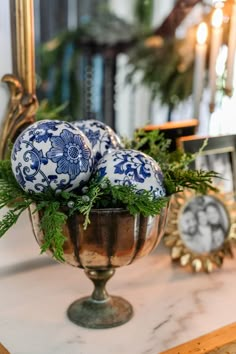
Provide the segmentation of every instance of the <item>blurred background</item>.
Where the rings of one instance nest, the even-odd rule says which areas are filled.
[[[37,93],[40,103],[37,119],[60,117],[65,120],[96,119],[104,122],[112,127],[123,136],[131,137],[135,129],[150,124],[158,126],[171,122],[185,122],[193,119],[197,119],[195,133],[199,135],[219,135],[236,133],[235,115],[236,106],[235,83],[236,4],[234,0],[221,1],[205,0],[98,0],[34,0],[36,59]],[[0,32],[4,55],[1,61],[0,72],[1,76],[11,70],[10,24],[9,1],[4,0],[0,18]],[[1,85],[0,90],[1,100],[5,106],[7,96]]]
[[[38,95],[40,99],[47,99],[51,106],[65,105],[65,112],[71,120],[95,118],[101,120],[115,128],[120,134],[131,136],[135,128],[151,123],[160,125],[168,121],[181,121],[195,118],[199,119],[198,133],[211,135],[232,133],[236,128],[234,113],[236,106],[236,99],[232,92],[227,94],[224,86],[231,16],[233,16],[232,1],[186,1],[132,0],[128,2],[124,0],[60,0],[60,6],[57,0],[35,0],[35,32],[38,86]],[[209,26],[207,42],[211,41],[211,17],[215,8],[222,8],[223,12],[222,28],[224,27],[216,62],[217,82],[213,109],[209,109],[211,93],[208,88],[209,75],[207,68],[210,58],[211,46],[207,49],[205,75],[197,78],[204,81],[197,117],[193,102],[194,85],[193,81],[196,52],[196,35],[197,27],[203,20]]]

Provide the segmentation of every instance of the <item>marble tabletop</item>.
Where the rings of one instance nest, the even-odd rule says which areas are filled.
[[[226,261],[222,270],[209,274],[192,274],[183,269],[172,264],[168,252],[162,244],[150,255],[129,266],[118,270],[108,286],[109,292],[123,297],[130,301],[134,308],[135,314],[131,321],[122,326],[111,329],[99,330],[84,329],[73,324],[66,317],[67,306],[77,298],[90,294],[92,290],[92,285],[81,270],[57,263],[45,255],[39,255],[39,248],[33,236],[27,213],[25,213],[16,224],[0,242],[0,342],[13,354],[155,354],[235,321],[236,317],[236,292],[236,259]]]

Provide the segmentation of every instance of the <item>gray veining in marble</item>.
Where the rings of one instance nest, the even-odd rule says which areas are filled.
[[[91,293],[92,286],[81,270],[64,265],[58,264],[46,256],[40,256],[38,246],[33,236],[27,213],[21,217],[19,222],[0,242],[0,340],[12,354],[155,354],[235,321],[236,317],[235,285],[236,273],[236,260],[226,261],[223,269],[212,274],[191,274],[183,269],[171,264],[168,251],[161,245],[150,255],[129,266],[118,270],[108,286],[109,293],[122,296],[132,303],[135,313],[133,319],[125,325],[116,328],[103,330],[91,330],[78,327],[69,321],[66,316],[66,310],[70,303],[80,297]]]

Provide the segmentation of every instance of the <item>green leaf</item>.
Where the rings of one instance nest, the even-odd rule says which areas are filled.
[[[47,206],[42,208],[42,215],[40,223],[40,227],[44,234],[44,241],[41,247],[41,253],[48,251],[46,250],[51,250],[55,259],[59,261],[64,261],[63,252],[63,246],[66,239],[63,233],[63,226],[66,223],[67,217],[60,209],[60,204],[57,202],[51,202]]]
[[[185,188],[189,188],[201,193],[205,193],[209,190],[217,191],[217,190],[212,183],[213,178],[219,178],[219,174],[213,171],[206,171],[190,170],[189,165],[200,155],[207,145],[207,138],[204,142],[199,151],[194,154],[186,153],[179,149],[173,152],[169,152],[170,140],[165,138],[163,133],[157,130],[147,131],[140,129],[135,132],[134,139],[126,142],[126,146],[143,152],[150,156],[159,164],[164,175],[164,183],[168,196],[183,190]]]
[[[7,212],[8,213],[4,215],[0,222],[0,237],[2,237],[17,221],[19,217],[24,210],[25,209],[20,209],[22,210],[11,210]]]
[[[33,204],[36,205],[36,211],[40,213],[40,227],[44,235],[44,241],[40,251],[43,252],[50,250],[53,254],[54,258],[60,261],[64,261],[63,250],[63,246],[66,239],[63,232],[64,225],[66,224],[68,216],[78,213],[82,214],[85,218],[83,227],[86,228],[90,221],[89,217],[92,209],[109,208],[122,208],[127,210],[133,215],[140,214],[144,216],[154,216],[160,214],[163,208],[166,207],[169,201],[169,196],[180,191],[184,188],[190,188],[205,193],[209,189],[215,190],[211,183],[213,177],[219,176],[213,171],[203,171],[189,170],[188,166],[194,159],[197,155],[186,154],[181,151],[177,151],[173,153],[169,152],[169,147],[170,141],[164,138],[163,134],[157,131],[147,132],[139,129],[136,133],[133,141],[128,142],[130,148],[143,151],[151,156],[159,163],[164,175],[164,182],[167,193],[167,197],[154,199],[151,193],[144,191],[138,191],[135,186],[112,186],[108,179],[101,179],[94,177],[90,179],[82,190],[70,192],[64,191],[58,194],[54,190],[49,189],[43,193],[27,193],[19,186],[11,170],[11,162],[8,160],[0,161],[0,209],[6,206],[10,207],[10,209],[0,222],[0,238],[4,235],[10,227],[14,225],[23,211]],[[201,150],[206,146],[204,145]]]

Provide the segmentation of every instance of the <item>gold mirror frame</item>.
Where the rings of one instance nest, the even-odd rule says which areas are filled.
[[[0,135],[0,160],[6,157],[8,153],[8,146],[9,142],[13,142],[19,134],[25,127],[34,122],[34,115],[38,106],[37,99],[35,93],[35,65],[34,42],[34,27],[33,4],[33,0],[10,0],[11,27],[13,66],[13,73],[4,75],[2,79],[8,86],[10,93],[8,112],[2,124]]]

